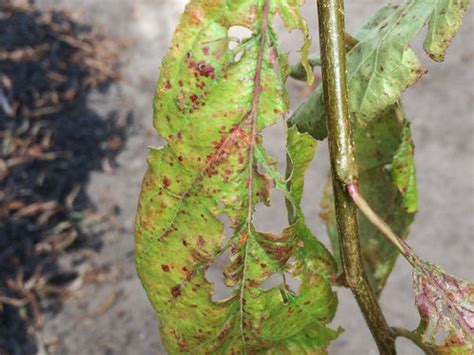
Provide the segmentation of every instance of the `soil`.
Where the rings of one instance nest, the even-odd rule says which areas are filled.
[[[113,216],[99,232],[88,234],[89,246],[64,254],[55,262],[57,270],[72,270],[80,276],[81,284],[70,286],[73,291],[55,308],[47,300],[41,303],[44,327],[36,330],[23,329],[27,340],[16,345],[16,353],[23,354],[46,350],[53,354],[165,354],[157,332],[158,322],[136,275],[133,258],[133,222],[140,184],[146,165],[147,145],[159,146],[164,142],[152,130],[152,97],[161,59],[169,46],[171,36],[186,0],[37,0],[39,9],[66,9],[75,18],[127,43],[121,54],[122,80],[112,83],[106,91],[90,90],[84,100],[84,110],[98,119],[92,123],[100,132],[110,130],[110,113],[114,112],[121,117],[134,117],[126,122],[126,135],[122,135],[123,145],[114,157],[110,167],[102,165],[102,151],[90,150],[87,155],[97,163],[88,170],[83,185],[83,197],[98,215]],[[444,267],[447,272],[466,279],[472,279],[474,244],[470,242],[474,228],[474,127],[473,113],[474,91],[474,16],[471,8],[467,13],[461,32],[454,40],[444,63],[436,65],[423,55],[423,63],[430,73],[405,94],[405,109],[411,121],[416,147],[417,172],[419,180],[420,211],[411,230],[410,242],[420,255]],[[347,290],[339,290],[340,305],[333,327],[342,326],[346,330],[329,348],[331,354],[377,354],[376,348],[352,297]],[[381,303],[391,324],[412,329],[417,326],[418,319],[412,292],[410,267],[400,258],[381,297]],[[320,210],[319,203],[328,168],[327,150],[323,142],[307,177],[307,194],[303,202],[310,228],[327,244],[324,226],[318,217]],[[353,1],[346,4],[348,32],[353,32],[375,8],[385,2],[380,0]],[[285,220],[281,201],[277,199],[274,208],[258,210],[258,227],[271,231],[279,229],[279,221]],[[272,154],[283,154],[281,140],[282,126],[275,126],[265,133],[266,145]],[[310,90],[304,85],[291,80],[289,87],[293,110]],[[313,2],[308,2],[304,8],[312,28],[317,28],[316,13]],[[416,354],[421,353],[406,341],[400,340],[400,354]],[[302,42],[299,34],[282,34],[287,50],[293,43]],[[72,166],[67,168],[72,175],[85,173]],[[414,42],[415,51],[422,54],[419,41]],[[95,144],[108,139],[108,134]],[[94,129],[86,134],[95,135]],[[93,247],[95,241],[101,247]]]

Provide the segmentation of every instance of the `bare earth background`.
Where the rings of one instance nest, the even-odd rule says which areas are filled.
[[[151,102],[160,62],[168,47],[172,33],[186,2],[181,0],[37,0],[40,8],[63,9],[115,36],[131,39],[132,43],[122,56],[124,80],[115,85],[107,95],[97,93],[90,101],[90,107],[100,113],[112,108],[125,111],[132,110],[135,118],[133,133],[118,160],[120,167],[112,173],[94,173],[89,185],[89,192],[100,210],[114,204],[119,207],[122,230],[109,232],[103,236],[104,246],[94,261],[98,266],[110,266],[120,271],[115,281],[86,289],[79,297],[67,300],[59,314],[46,316],[45,327],[39,337],[46,343],[58,339],[58,354],[164,354],[157,331],[157,320],[136,275],[133,259],[133,221],[141,179],[145,169],[146,146],[164,144],[153,132]],[[430,73],[405,95],[406,112],[413,122],[412,127],[417,148],[416,155],[419,183],[420,211],[412,228],[410,241],[420,255],[442,265],[447,272],[472,280],[474,267],[474,122],[473,118],[474,100],[474,16],[471,8],[467,13],[460,35],[454,41],[443,64],[435,64],[421,54],[419,41],[414,44]],[[361,315],[349,292],[341,288],[339,309],[333,327],[343,326],[346,331],[330,348],[331,354],[377,354],[376,349]],[[389,322],[394,325],[415,328],[418,321],[412,293],[410,268],[400,259],[382,296],[381,303]],[[327,243],[324,227],[318,216],[321,191],[327,175],[327,150],[325,141],[320,146],[315,162],[308,174],[304,205],[310,225],[318,237]],[[355,31],[374,10],[385,2],[380,0],[346,1],[347,25],[349,32]],[[258,227],[271,231],[279,229],[285,220],[285,214],[277,200],[274,208],[258,210]],[[282,126],[269,129],[265,134],[267,146],[273,154],[282,154]],[[308,92],[303,84],[289,82],[293,110]],[[317,29],[315,5],[310,1],[304,8],[312,29]],[[289,49],[293,43],[301,44],[301,35],[295,34],[282,34],[285,49]],[[418,354],[417,350],[407,342],[400,340],[400,354]],[[71,262],[65,256],[64,263]],[[318,39],[315,31],[312,38]]]

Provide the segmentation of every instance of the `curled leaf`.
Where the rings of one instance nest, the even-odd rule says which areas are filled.
[[[432,59],[439,62],[444,60],[445,53],[451,41],[458,31],[462,21],[462,18],[470,3],[470,0],[437,0],[434,11],[430,18],[428,32],[424,44],[424,49]]]
[[[421,317],[421,322],[417,331],[420,335],[429,336],[428,341],[437,345],[437,352],[444,354],[471,354],[474,350],[474,284],[444,273],[440,267],[431,263],[420,261],[419,266],[414,269],[414,287],[417,307]],[[437,344],[437,336],[442,336],[444,339],[442,344]]]

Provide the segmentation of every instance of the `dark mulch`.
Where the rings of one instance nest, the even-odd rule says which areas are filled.
[[[106,91],[112,82],[118,79],[117,64],[118,43],[108,40],[88,26],[75,22],[68,14],[61,12],[42,12],[29,5],[15,6],[4,0],[0,0],[0,354],[34,353],[38,350],[34,331],[42,327],[42,313],[46,311],[42,299],[55,299],[60,307],[60,299],[68,296],[68,287],[77,275],[74,269],[66,270],[56,262],[60,255],[80,249],[100,248],[100,238],[92,237],[83,221],[89,219],[101,220],[94,212],[85,188],[92,171],[114,169],[114,159],[123,147],[131,119],[112,111],[104,117],[90,109],[87,104],[88,96],[95,90]]]

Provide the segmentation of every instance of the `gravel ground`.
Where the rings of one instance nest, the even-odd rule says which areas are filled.
[[[135,118],[133,132],[118,160],[120,167],[113,173],[95,173],[90,181],[89,193],[100,210],[114,203],[120,208],[121,231],[109,232],[103,236],[104,246],[94,261],[98,266],[107,265],[120,271],[115,281],[87,288],[78,298],[67,300],[60,313],[46,315],[45,327],[40,336],[45,345],[61,354],[164,354],[157,332],[157,320],[137,278],[133,261],[133,222],[140,182],[145,169],[146,146],[164,143],[152,132],[152,95],[161,60],[169,44],[174,27],[185,4],[184,0],[40,0],[36,3],[42,8],[66,9],[111,34],[133,40],[123,55],[124,80],[113,88],[107,95],[95,94],[88,105],[99,114],[111,108],[126,111],[132,110]],[[473,119],[474,83],[474,12],[469,9],[460,35],[454,41],[444,64],[435,64],[424,58],[429,74],[405,95],[406,110],[413,123],[412,128],[417,147],[416,156],[419,181],[420,211],[412,228],[411,243],[420,254],[441,265],[450,273],[473,280],[474,260],[474,246],[472,242],[474,222],[474,123]],[[343,326],[347,331],[329,348],[332,354],[377,354],[375,346],[353,299],[348,291],[340,290],[340,307],[333,326]],[[400,259],[381,298],[381,303],[391,324],[411,328],[416,327],[418,318],[414,305],[410,269],[404,261]],[[318,218],[320,193],[327,174],[327,148],[322,143],[315,161],[307,175],[308,185],[304,206],[313,231],[326,243],[324,226]],[[384,2],[377,0],[347,1],[347,24],[349,31],[354,31],[375,8]],[[258,226],[272,231],[284,218],[284,211],[258,210]],[[266,131],[266,145],[273,154],[282,154],[281,134],[283,127],[277,126]],[[303,85],[291,81],[289,86],[294,108],[302,101],[301,96],[307,91]],[[316,14],[312,2],[304,7],[312,27],[316,28]],[[400,354],[418,354],[417,350],[406,342],[400,340]],[[292,34],[282,36],[287,45],[300,40],[300,36]]]

